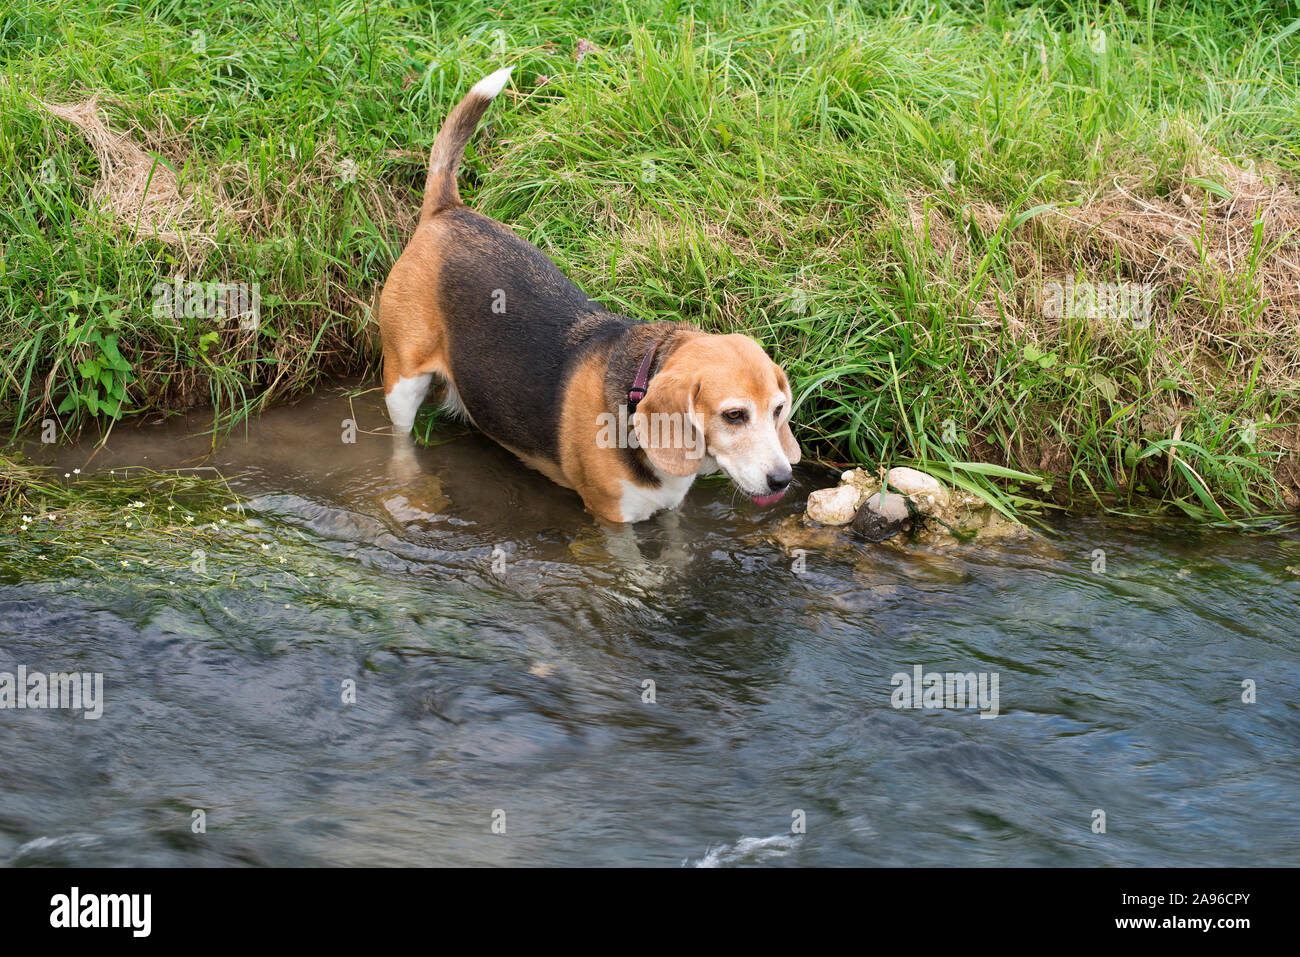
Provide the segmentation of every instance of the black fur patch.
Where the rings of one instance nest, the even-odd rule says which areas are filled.
[[[448,338],[448,354],[458,393],[475,424],[491,438],[522,453],[558,462],[559,421],[565,387],[578,363],[593,350],[602,350],[611,358],[606,383],[607,403],[614,378],[630,360],[631,370],[608,410],[616,414],[652,336],[677,324],[639,322],[609,312],[570,281],[545,254],[501,224],[462,206],[439,213],[439,220],[454,225],[454,231],[440,249],[441,263],[435,287]],[[658,484],[640,452],[627,449],[637,478],[645,484]],[[627,350],[641,348],[630,359]],[[656,355],[656,366],[667,357]]]

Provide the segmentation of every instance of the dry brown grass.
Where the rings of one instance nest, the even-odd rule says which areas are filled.
[[[1056,211],[1039,226],[1081,266],[1122,260],[1133,279],[1183,293],[1175,305],[1166,300],[1162,333],[1167,335],[1174,351],[1173,360],[1187,359],[1187,367],[1214,376],[1225,371],[1213,359],[1238,346],[1261,360],[1260,381],[1267,388],[1293,389],[1300,375],[1300,199],[1278,171],[1248,170],[1219,157],[1209,157],[1203,169],[1189,169],[1168,196],[1145,195],[1136,180],[1115,178],[1111,190],[1070,210]],[[1223,197],[1193,181],[1201,177],[1221,183],[1230,195]]]
[[[1003,254],[1013,276],[1010,283],[990,281],[967,321],[990,327],[1001,324],[1016,341],[1052,351],[1069,335],[1061,320],[1044,313],[1044,284],[1078,278],[1098,283],[1122,281],[1151,284],[1158,290],[1150,330],[1161,344],[1146,371],[1152,381],[1165,376],[1204,394],[1226,387],[1278,399],[1290,417],[1300,411],[1300,201],[1296,186],[1278,168],[1237,164],[1208,149],[1159,190],[1133,175],[1119,175],[1073,204],[1054,207],[1019,228],[1008,238]],[[1004,211],[989,203],[966,204],[954,218],[948,197],[913,192],[902,198],[915,255],[929,266],[935,288],[969,282],[977,266],[973,228],[986,239],[1007,219]],[[1284,453],[1275,471],[1289,505],[1300,504],[1300,427],[1269,427],[1262,445]],[[1187,394],[1170,393],[1168,399],[1143,414],[1140,431],[1151,438],[1175,435],[1191,406]],[[1134,333],[1128,323],[1085,318],[1093,348],[1115,358],[1132,349]],[[1026,439],[1020,463],[1058,472],[1068,461],[1067,451],[1049,438]]]
[[[131,237],[145,236],[179,248],[214,246],[221,217],[237,221],[246,220],[250,212],[233,203],[217,198],[212,191],[192,184],[182,188],[173,166],[147,151],[134,137],[111,127],[97,97],[65,105],[38,101],[47,113],[73,126],[86,140],[99,163],[99,176],[91,191],[92,202],[113,217]]]
[[[1152,326],[1171,348],[1164,354],[1165,371],[1198,373],[1203,386],[1225,371],[1216,359],[1237,348],[1261,360],[1259,384],[1275,390],[1293,391],[1300,380],[1300,196],[1279,170],[1240,166],[1209,153],[1200,167],[1188,167],[1165,195],[1143,186],[1136,176],[1115,176],[1107,189],[1095,191],[1074,205],[1054,208],[1017,230],[1006,247],[1015,280],[1010,291],[991,284],[978,314],[991,318],[1003,313],[1014,333],[1035,344],[1051,345],[1061,337],[1060,321],[1043,314],[1042,290],[1044,282],[1082,277],[1097,282],[1124,280],[1152,284],[1160,291]],[[1003,211],[988,203],[969,204],[957,224],[945,213],[943,205],[915,192],[905,198],[906,215],[917,242],[925,228],[938,263],[959,276],[970,273],[975,263],[967,237],[972,222],[988,237],[1006,217]],[[1114,323],[1093,320],[1092,332],[1122,347],[1127,344]],[[1203,178],[1219,183],[1231,194],[1223,197],[1195,181]]]
[[[124,132],[114,128],[98,94],[84,100],[65,104],[36,101],[43,110],[74,127],[88,143],[99,163],[99,174],[90,194],[93,203],[111,215],[132,239],[150,238],[192,253],[189,261],[198,262],[206,254],[201,247],[215,247],[219,228],[233,229],[249,236],[273,234],[295,219],[300,206],[317,186],[339,178],[341,151],[327,140],[319,144],[313,156],[298,159],[285,167],[283,180],[272,188],[255,190],[247,163],[226,163],[206,177],[192,177],[183,187],[175,171],[186,169],[193,131],[165,128]],[[354,184],[379,222],[391,223],[400,235],[410,235],[419,211],[389,178],[358,175]],[[423,164],[428,155],[409,151],[389,151],[388,157]]]

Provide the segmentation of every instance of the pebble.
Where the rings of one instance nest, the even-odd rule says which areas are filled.
[[[844,525],[853,521],[856,509],[857,492],[850,486],[839,486],[834,488],[813,491],[809,496],[807,504],[807,513],[809,518],[823,525],[836,526]]]
[[[949,506],[950,502],[948,491],[932,476],[914,469],[903,467],[897,467],[889,470],[886,478],[887,484],[909,498],[918,511],[925,515],[932,515]]]

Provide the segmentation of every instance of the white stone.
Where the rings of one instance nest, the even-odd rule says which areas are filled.
[[[900,522],[909,519],[907,503],[901,495],[887,492],[882,496],[878,493],[868,496],[864,505],[882,518],[892,522]]]
[[[860,507],[868,495],[874,492],[879,492],[879,479],[862,469],[856,468],[844,472],[841,476],[841,485],[855,488],[856,494],[856,506]]]
[[[836,526],[848,524],[853,519],[857,504],[857,491],[851,486],[840,486],[834,488],[818,490],[810,493],[807,504],[807,514],[809,518],[824,525]]]
[[[930,515],[949,506],[949,495],[946,489],[932,476],[914,469],[903,467],[895,467],[888,472],[886,480],[889,485],[910,499],[919,512],[925,515]]]

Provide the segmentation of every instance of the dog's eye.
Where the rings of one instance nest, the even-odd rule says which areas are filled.
[[[734,409],[723,412],[723,417],[729,422],[736,424],[744,423],[747,419],[747,412],[743,409]]]
[[[779,420],[783,411],[783,404],[776,407],[773,413],[773,417],[775,420]]]

